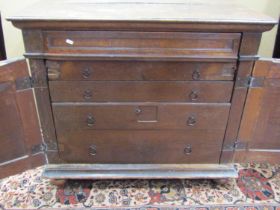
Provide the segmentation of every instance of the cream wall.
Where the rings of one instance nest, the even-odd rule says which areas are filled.
[[[0,8],[2,21],[4,36],[5,44],[7,55],[8,58],[17,57],[22,55],[24,51],[23,41],[21,31],[13,26],[10,22],[6,21],[5,18],[14,14],[23,8],[27,7],[35,2],[39,1],[37,0],[0,0]]]
[[[24,50],[22,38],[20,30],[13,27],[11,23],[6,21],[5,18],[6,17],[16,13],[16,12],[25,7],[27,7],[35,2],[40,0],[0,0],[0,7],[4,32],[4,36],[7,53],[8,58],[19,56],[23,54]],[[237,2],[257,11],[259,11],[278,19],[280,12],[280,0],[234,0]],[[275,38],[277,29],[276,30],[276,26],[272,31],[266,32],[263,36],[259,53],[262,56],[267,57],[271,57],[272,55],[274,43]]]
[[[257,11],[261,12],[270,16],[273,17],[278,20],[280,13],[280,0],[234,0],[238,3],[247,6],[247,7]],[[274,29],[270,31],[263,34],[262,40],[259,52],[260,55],[264,57],[271,57],[273,53],[275,39],[277,31],[277,27],[274,27]]]

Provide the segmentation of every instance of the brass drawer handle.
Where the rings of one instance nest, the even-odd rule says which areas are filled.
[[[92,97],[92,91],[90,90],[85,90],[83,96],[85,100],[90,100]]]
[[[192,147],[189,143],[184,149],[184,154],[186,155],[190,155],[192,152]]]
[[[95,119],[94,118],[90,113],[87,117],[86,122],[88,126],[88,127],[92,127],[95,123]]]
[[[194,126],[196,123],[196,118],[194,116],[190,116],[187,121],[187,125],[190,126]]]
[[[90,69],[88,68],[84,68],[86,69],[82,70],[82,76],[84,79],[88,79],[90,77],[91,73]]]
[[[89,148],[89,155],[94,156],[97,154],[97,149],[95,145],[91,145]]]
[[[199,71],[200,70],[195,70],[192,75],[193,80],[199,80],[201,75]]]
[[[199,96],[198,95],[198,91],[191,90],[193,91],[189,94],[189,99],[190,97],[191,101],[196,101],[197,100]]]

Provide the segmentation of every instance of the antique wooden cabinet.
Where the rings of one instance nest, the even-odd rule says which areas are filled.
[[[243,154],[252,154],[247,150],[259,148],[258,152],[278,154],[280,150],[279,137],[279,85],[279,65],[268,62],[256,62],[258,49],[263,32],[271,29],[277,22],[273,19],[225,1],[181,0],[142,0],[138,1],[98,0],[90,1],[63,0],[55,1],[41,2],[12,17],[8,18],[14,25],[22,30],[26,51],[25,55],[29,60],[32,84],[36,98],[43,137],[43,143],[37,147],[46,155],[48,163],[45,170],[45,177],[58,179],[87,178],[103,179],[108,178],[208,178],[237,177],[233,164],[235,155],[236,160],[249,160]],[[276,116],[267,112],[278,109]],[[270,132],[269,139],[265,138],[265,132]],[[265,101],[270,104],[264,108]],[[248,148],[248,142],[254,141]]]

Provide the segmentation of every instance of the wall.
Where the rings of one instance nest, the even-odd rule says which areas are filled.
[[[2,23],[3,27],[5,44],[7,54],[7,58],[17,57],[22,55],[24,51],[23,41],[21,31],[13,26],[10,22],[6,21],[5,18],[14,14],[18,11],[32,4],[39,0],[0,0],[0,7],[2,19]]]
[[[5,43],[7,52],[7,57],[10,58],[22,55],[24,51],[23,42],[20,30],[13,27],[11,23],[6,21],[4,17],[10,16],[21,9],[28,6],[39,0],[0,0],[0,6],[2,18],[4,34]],[[277,20],[280,13],[280,0],[234,0],[237,2],[257,11],[261,12],[276,18]],[[259,53],[262,56],[267,57],[271,57],[273,52],[274,44],[277,28],[275,27],[272,31],[266,32],[263,36]]]
[[[277,19],[278,20],[280,13],[280,0],[234,0],[238,3],[244,5],[253,10],[261,12]],[[259,52],[260,55],[264,57],[270,57],[272,56],[274,47],[275,39],[277,31],[277,27],[274,27],[274,29],[270,31],[263,34],[262,40]]]

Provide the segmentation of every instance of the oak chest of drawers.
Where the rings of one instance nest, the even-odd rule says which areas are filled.
[[[236,172],[231,164],[247,91],[247,84],[256,56],[262,32],[271,29],[275,21],[269,18],[220,1],[209,3],[205,1],[140,1],[135,3],[128,1],[97,1],[79,2],[63,0],[46,5],[40,3],[21,15],[11,18],[14,25],[22,29],[26,50],[26,57],[29,58],[46,150],[46,154],[50,164],[46,167],[45,176],[52,178],[203,178],[236,177]]]

